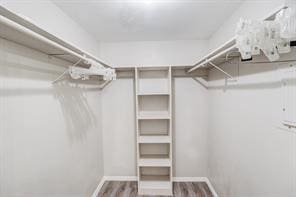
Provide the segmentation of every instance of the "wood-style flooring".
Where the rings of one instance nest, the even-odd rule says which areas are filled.
[[[99,193],[97,197],[140,197],[137,193],[137,182],[133,181],[109,181],[105,182]],[[176,182],[173,184],[174,188],[174,197],[213,197],[213,196],[210,190],[205,182]]]

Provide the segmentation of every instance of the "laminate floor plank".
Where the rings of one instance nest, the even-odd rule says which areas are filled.
[[[135,181],[109,181],[105,182],[99,193],[97,197],[166,197],[164,196],[141,196],[137,194],[137,182]],[[173,194],[174,197],[213,197],[213,196],[209,188],[205,182],[175,182],[173,185],[174,189]]]

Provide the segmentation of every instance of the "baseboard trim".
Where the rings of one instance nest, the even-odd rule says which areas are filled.
[[[97,197],[106,180],[105,181],[105,177],[103,176],[99,184],[96,189],[92,195],[92,197]]]
[[[106,182],[107,181],[137,181],[137,176],[104,176]]]
[[[207,184],[214,197],[219,197],[213,186],[208,178],[206,176],[206,181],[205,181]]]
[[[208,178],[204,177],[173,177],[173,182],[206,182],[206,179]]]
[[[93,197],[97,197],[105,181],[137,181],[137,176],[103,176],[98,186],[94,192],[92,196]],[[208,186],[214,197],[219,197],[216,192],[210,181],[207,177],[173,177],[173,182],[206,182]]]
[[[173,181],[176,182],[206,182],[206,183],[208,186],[214,197],[219,197],[216,192],[213,186],[210,181],[207,177],[173,177]]]

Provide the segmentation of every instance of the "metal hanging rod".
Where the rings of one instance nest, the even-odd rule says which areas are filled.
[[[241,62],[241,64],[266,64],[281,63],[296,62],[296,58],[295,60],[280,60],[271,62],[269,61],[255,62],[256,61],[252,62],[252,61]]]
[[[0,23],[4,28],[4,33],[7,27],[9,31],[16,31],[19,35],[23,35],[27,39],[32,39],[38,42],[39,45],[48,45],[47,47],[51,48],[51,52],[54,48],[57,52],[56,53],[52,52],[50,54],[49,56],[53,56],[70,55],[77,58],[79,61],[74,64],[74,66],[63,72],[54,82],[54,83],[67,73],[74,73],[71,75],[72,79],[75,74],[76,79],[81,78],[87,79],[91,75],[99,75],[104,77],[104,80],[114,80],[116,77],[115,69],[111,68],[101,61],[91,57],[89,55],[65,42],[48,33],[26,20],[21,22],[22,17],[15,18],[10,15],[8,11],[3,13],[4,8],[0,6]],[[88,68],[80,68],[76,67],[81,61],[91,66]],[[3,35],[10,38],[7,33]],[[24,25],[24,21],[28,22]],[[14,38],[12,36],[12,41]]]
[[[87,61],[90,59],[85,56],[80,54],[79,54],[57,43],[27,28],[7,18],[3,16],[0,16],[0,23],[4,24],[13,28],[22,33],[26,34],[35,38],[36,39],[63,51],[72,55],[80,59]]]
[[[236,38],[237,37],[234,37],[232,38],[226,42],[216,49],[211,52],[205,56],[199,61],[192,66],[194,67],[200,64],[202,61],[207,59],[213,55],[220,51],[224,48],[226,48],[224,47],[232,44],[233,43],[234,45]]]
[[[41,28],[29,19],[17,14],[5,7],[0,5],[0,23],[2,23],[8,26],[16,29],[22,33],[24,33],[37,39],[61,50],[65,52],[64,54],[50,54],[48,55],[53,56],[72,55],[77,57],[80,59],[87,60],[83,58],[88,58],[93,60],[99,63],[105,67],[113,68],[102,60],[87,52],[82,50],[76,46],[71,43],[69,43],[58,37],[49,33]]]
[[[195,64],[193,66],[188,72],[189,73],[201,67],[202,67],[208,63],[211,62],[216,59],[225,54],[227,54],[229,53],[236,48],[236,35],[229,40],[202,58]],[[287,7],[284,2],[284,4],[283,4],[276,8],[270,13],[262,18],[262,20],[269,20],[273,18],[279,11]],[[226,59],[227,57],[229,55],[226,55]]]
[[[236,48],[236,45],[234,45],[224,50],[213,56],[208,59],[207,59],[200,63],[195,66],[188,71],[189,73],[201,67],[202,67],[207,64],[219,57],[223,55]]]

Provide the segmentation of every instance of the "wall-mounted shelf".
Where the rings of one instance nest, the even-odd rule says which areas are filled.
[[[230,60],[231,59],[235,58],[240,57],[240,55],[237,48],[236,47],[236,38],[235,36],[217,48],[210,52],[202,58],[195,63],[188,71],[188,73],[190,73],[200,68],[213,68],[213,67],[219,70],[231,78],[232,76],[227,73],[218,67],[217,66]],[[261,20],[272,20],[274,19],[276,14],[281,10],[287,6],[283,5],[273,11]]]
[[[228,41],[223,44],[216,49],[212,51],[208,54],[202,58],[195,64],[194,64],[192,68],[188,71],[189,73],[201,67],[209,67],[208,63],[211,62],[218,65],[229,60],[226,58],[233,58],[233,54],[237,54],[237,50],[238,51],[235,44],[236,42],[236,37],[233,37]],[[238,55],[234,56],[237,57],[238,57]]]
[[[81,69],[84,75],[95,75],[104,76],[104,80],[110,80],[110,73],[115,75],[113,69],[103,61],[87,52],[82,50],[71,44],[46,31],[39,27],[28,19],[16,14],[4,7],[0,5],[0,38],[8,40],[32,49],[39,51],[48,55],[54,57],[65,60],[80,67],[89,68],[93,69]]]

